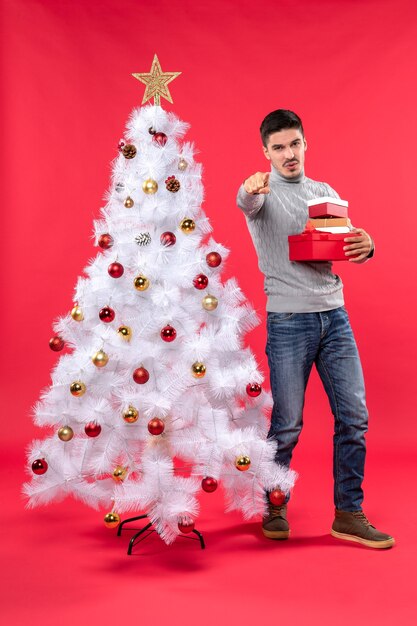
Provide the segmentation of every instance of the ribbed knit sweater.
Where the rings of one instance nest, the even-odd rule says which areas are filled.
[[[269,181],[270,194],[249,195],[241,185],[237,198],[237,204],[245,214],[248,226],[258,257],[259,268],[264,275],[264,288],[267,295],[267,311],[276,312],[318,312],[333,309],[343,305],[343,285],[340,277],[332,273],[332,262],[293,262],[289,260],[288,236],[302,232],[308,218],[307,201],[324,196],[339,197],[337,193],[326,183],[315,181],[306,177],[303,171],[297,178],[289,179],[283,178],[273,166]]]

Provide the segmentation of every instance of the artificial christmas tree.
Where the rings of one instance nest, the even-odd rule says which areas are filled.
[[[288,493],[294,482],[294,472],[275,464],[275,442],[266,440],[267,422],[265,415],[270,406],[270,396],[260,387],[263,380],[251,350],[243,346],[243,336],[259,322],[233,278],[223,283],[220,276],[228,251],[210,237],[211,226],[201,207],[203,192],[200,165],[194,161],[193,145],[182,140],[188,126],[160,107],[160,94],[171,101],[167,85],[178,73],[164,74],[155,55],[151,73],[133,75],[147,84],[146,100],[153,97],[156,102],[133,111],[113,166],[112,181],[100,219],[95,222],[95,240],[100,249],[78,280],[71,312],[56,321],[50,346],[53,351],[68,349],[60,358],[52,374],[52,382],[35,408],[36,425],[53,427],[56,433],[31,445],[28,458],[33,478],[24,488],[31,507],[70,494],[92,506],[106,508],[105,524],[110,527],[118,526],[121,512],[145,511],[155,529],[168,544],[180,533],[192,531],[199,507],[196,495],[199,491],[214,492],[220,479],[225,489],[228,510],[240,509],[246,518],[265,512],[267,491]]]

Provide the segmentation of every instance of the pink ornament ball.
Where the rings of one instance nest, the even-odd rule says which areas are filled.
[[[157,132],[152,135],[152,139],[154,143],[155,143],[161,147],[165,146],[166,143],[168,138],[166,134],[162,132]]]
[[[169,231],[165,231],[167,232],[162,233],[160,237],[160,240],[161,244],[167,247],[170,247],[176,244],[176,238],[175,234]]]
[[[273,505],[277,506],[281,506],[285,501],[286,496],[285,495],[280,489],[277,489],[270,492],[268,498],[269,496],[269,500]]]
[[[180,521],[178,524],[178,528],[182,533],[187,534],[191,533],[194,529],[195,525],[194,522],[188,522],[190,523]]]
[[[148,382],[149,378],[149,373],[147,369],[143,367],[138,367],[133,373],[133,377],[134,381],[138,384],[144,384]]]
[[[222,262],[222,258],[220,254],[214,251],[209,253],[206,256],[206,261],[209,267],[214,268],[218,267],[221,263]]]
[[[101,425],[95,422],[91,422],[87,424],[86,424],[84,429],[87,436],[93,438],[94,438],[100,435],[102,429]]]
[[[56,352],[61,351],[64,347],[65,344],[62,338],[58,336],[57,336],[50,338],[49,345],[51,350]]]
[[[106,323],[108,323],[112,322],[115,318],[115,314],[114,310],[109,307],[104,307],[104,308],[100,310],[99,315],[100,320]]]
[[[202,483],[201,483],[203,491],[210,493],[214,492],[217,488],[218,484],[217,480],[212,477],[209,476],[202,479]]]
[[[98,245],[103,249],[108,249],[112,247],[114,242],[113,238],[110,234],[106,233],[101,235],[100,236],[98,240]]]
[[[262,391],[262,386],[256,383],[249,383],[246,387],[246,391],[249,396],[252,397],[256,397],[260,395]]]
[[[124,269],[123,265],[118,262],[114,262],[109,265],[108,270],[109,275],[114,278],[119,278],[123,275],[124,271]]]
[[[45,474],[48,468],[48,464],[46,460],[42,458],[43,459],[36,459],[32,464],[32,469],[33,473],[37,475],[41,475]]]
[[[201,290],[205,289],[208,285],[209,281],[208,277],[203,274],[199,274],[194,278],[193,283],[194,287],[199,290]]]
[[[165,426],[164,421],[159,418],[154,418],[149,421],[148,425],[148,429],[149,433],[155,436],[159,435],[163,433],[165,429]]]
[[[167,325],[161,330],[160,334],[162,339],[166,342],[170,342],[174,341],[177,335],[176,329],[169,325]]]

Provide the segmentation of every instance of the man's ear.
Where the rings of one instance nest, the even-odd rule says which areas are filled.
[[[305,152],[307,150],[308,144],[307,146],[307,142],[304,138],[304,146]]]
[[[263,151],[266,158],[266,159],[270,161],[270,156],[268,152],[267,147],[263,146]]]

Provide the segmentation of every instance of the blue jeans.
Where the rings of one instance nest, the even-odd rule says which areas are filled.
[[[267,326],[267,353],[270,371],[271,387],[274,403],[268,437],[275,439],[278,445],[276,461],[285,466],[289,466],[294,448],[298,440],[302,428],[305,391],[313,363],[316,367],[329,399],[334,419],[333,458],[334,502],[337,509],[348,511],[360,511],[363,499],[362,485],[366,450],[365,440],[368,418],[362,369],[356,344],[345,307],[318,313],[268,313]]]

